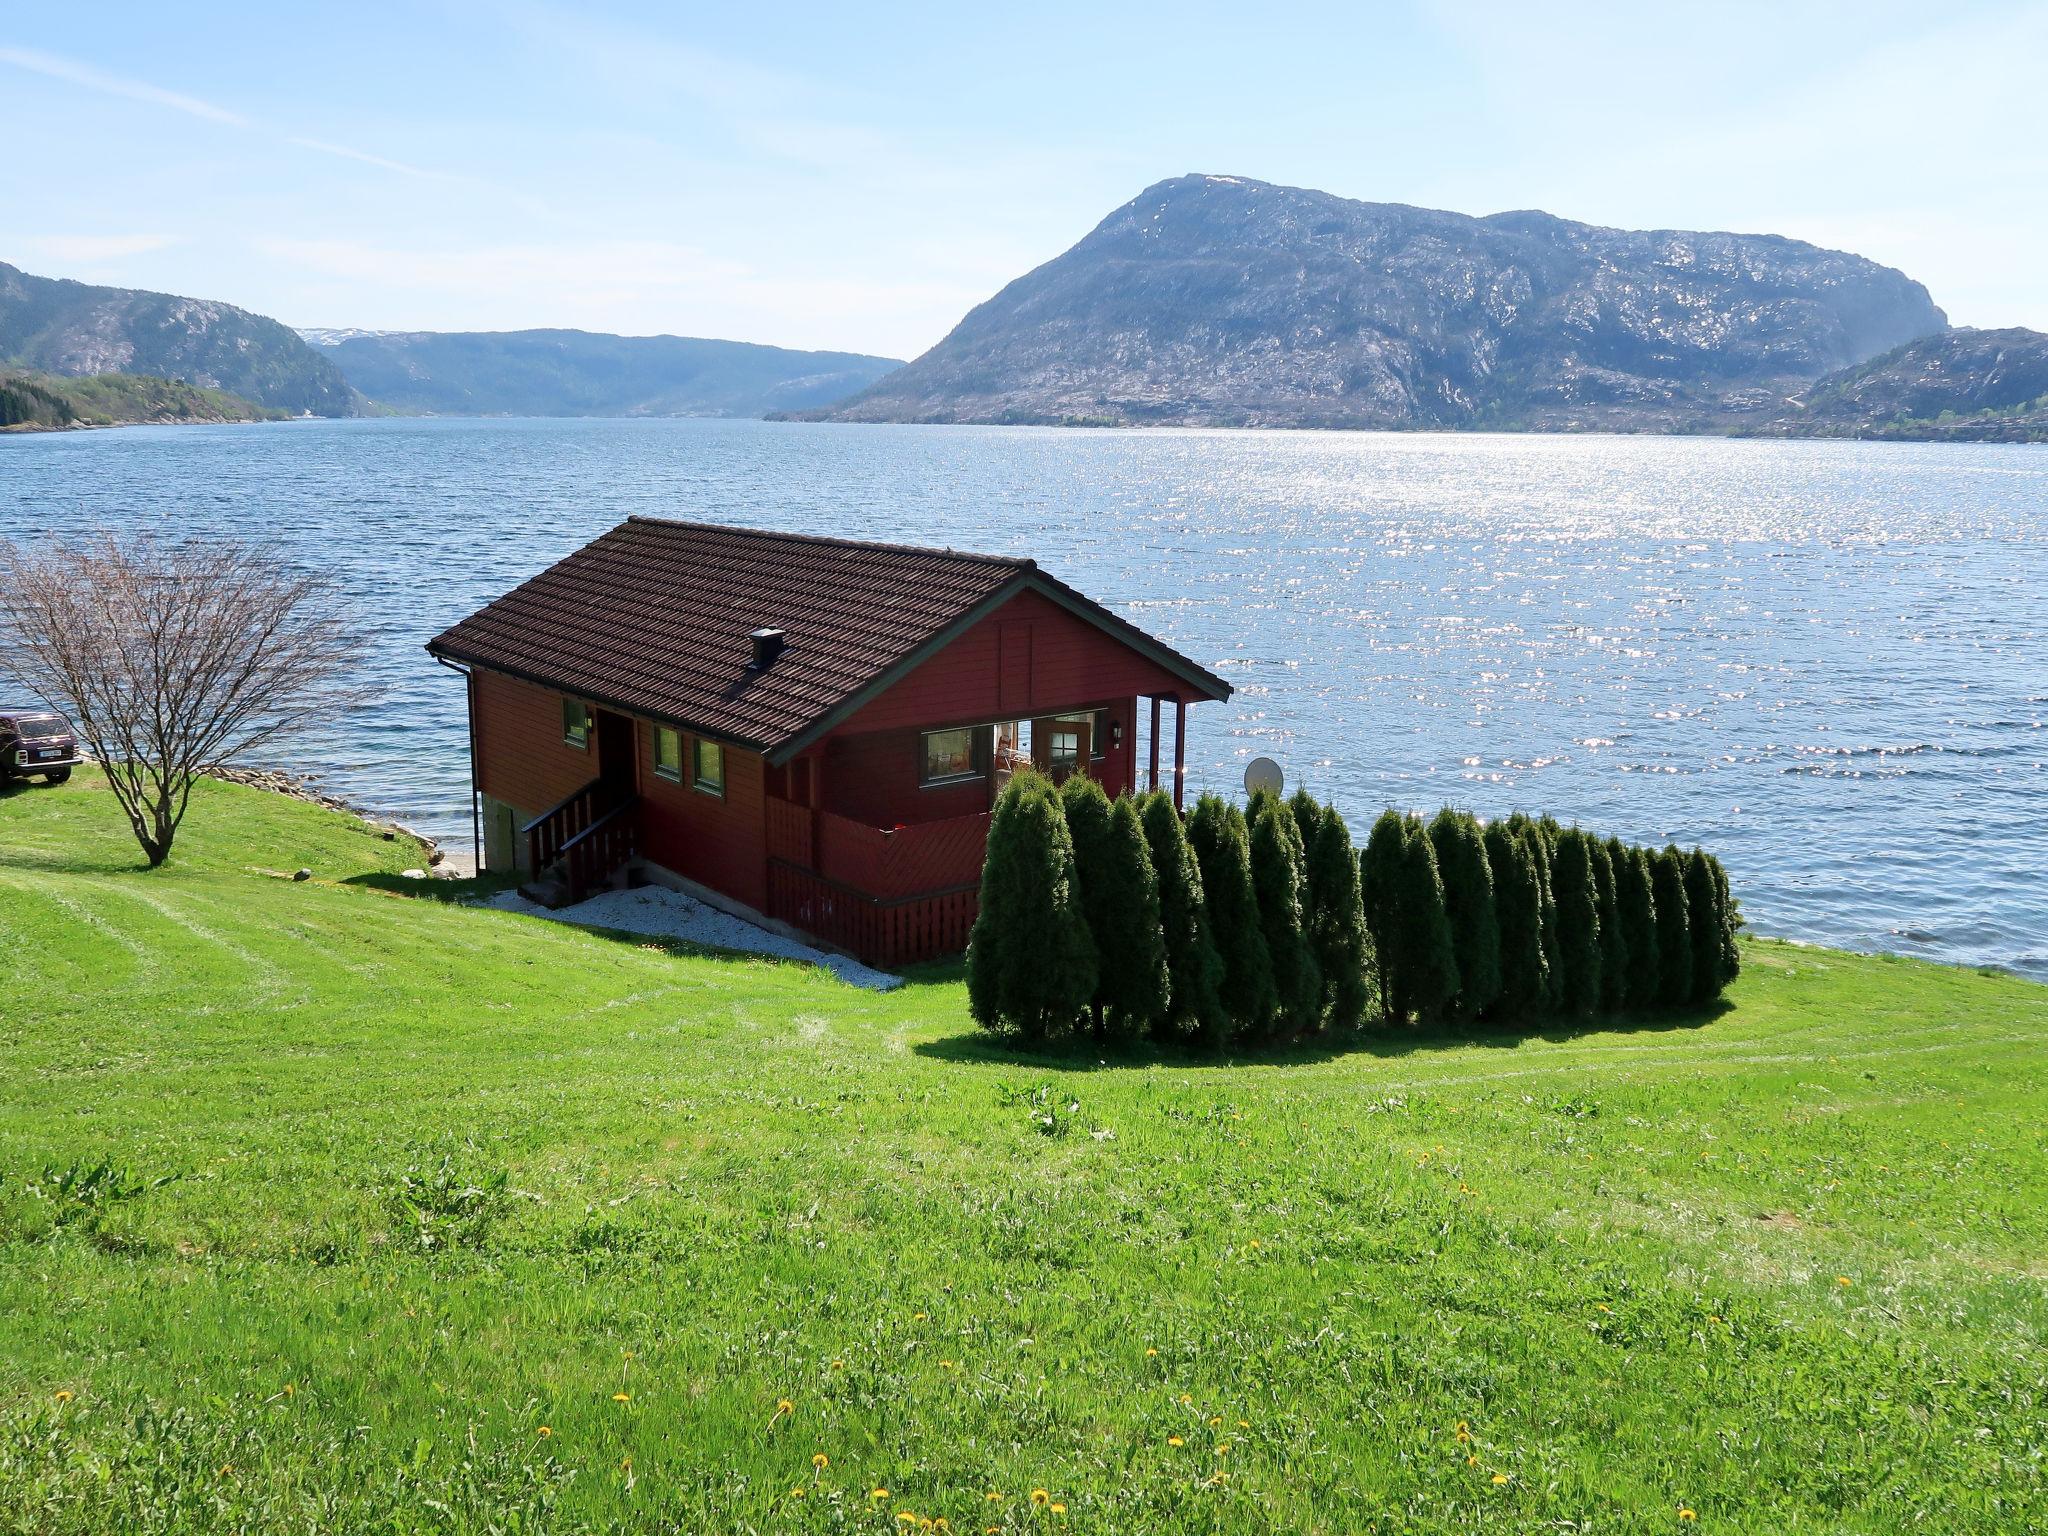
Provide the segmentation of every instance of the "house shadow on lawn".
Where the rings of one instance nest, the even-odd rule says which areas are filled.
[[[963,1064],[1026,1067],[1055,1072],[1088,1072],[1160,1065],[1184,1070],[1313,1064],[1349,1057],[1399,1058],[1425,1052],[1475,1048],[1512,1049],[1535,1040],[1561,1045],[1594,1037],[1669,1033],[1701,1029],[1732,1009],[1725,996],[1702,1005],[1660,1013],[1571,1022],[1551,1019],[1526,1028],[1371,1027],[1349,1035],[1334,1035],[1234,1048],[1216,1054],[1147,1043],[1106,1047],[1087,1040],[1073,1040],[1037,1048],[975,1030],[915,1045],[914,1052],[932,1059]]]

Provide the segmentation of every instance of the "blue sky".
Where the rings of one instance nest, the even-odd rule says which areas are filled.
[[[1066,247],[1150,182],[1188,171],[1224,173],[1477,213],[1533,207],[1601,224],[1770,231],[1860,251],[1919,277],[1958,324],[2048,324],[2048,139],[2040,106],[2048,62],[2048,4],[1801,0],[1692,6],[1445,3],[1249,6],[545,5],[102,4],[0,9],[0,258],[32,271],[226,299],[295,324],[453,330],[559,325],[635,333],[670,332],[911,355],[936,341],[972,303]]]

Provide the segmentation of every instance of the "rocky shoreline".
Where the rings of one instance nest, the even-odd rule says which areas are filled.
[[[465,855],[450,855],[436,840],[400,822],[379,817],[319,787],[310,777],[280,769],[225,767],[210,769],[206,776],[226,783],[280,794],[357,818],[387,841],[411,840],[422,848],[428,872],[437,878],[463,878],[474,874]]]

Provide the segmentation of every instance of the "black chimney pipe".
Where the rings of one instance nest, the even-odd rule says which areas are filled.
[[[786,642],[785,630],[774,627],[761,627],[750,632],[753,649],[752,670],[767,670],[781,654]]]

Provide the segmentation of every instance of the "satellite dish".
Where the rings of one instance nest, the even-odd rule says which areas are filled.
[[[1273,759],[1262,756],[1254,759],[1248,764],[1244,776],[1244,784],[1248,796],[1266,792],[1277,797],[1281,792],[1284,781],[1282,769]]]

